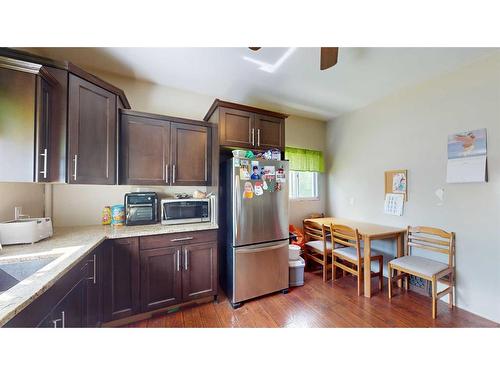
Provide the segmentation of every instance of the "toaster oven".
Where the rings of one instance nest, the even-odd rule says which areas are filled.
[[[136,225],[153,224],[158,222],[158,197],[156,193],[152,192],[135,192],[125,194],[125,225]]]

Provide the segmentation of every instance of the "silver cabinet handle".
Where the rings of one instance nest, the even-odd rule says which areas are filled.
[[[187,249],[184,249],[184,268],[187,272],[188,268],[188,253]]]
[[[96,273],[97,273],[97,269],[96,254],[93,255],[93,260],[91,261],[93,264],[93,276],[88,278],[88,279],[93,281],[93,284],[96,284],[97,280]]]
[[[180,250],[177,250],[177,271],[180,271]]]
[[[181,241],[190,240],[194,239],[194,237],[191,236],[189,237],[178,238],[172,239],[169,241],[174,242]]]
[[[39,171],[41,172],[39,173],[43,175],[43,178],[47,178],[47,159],[48,155],[47,153],[47,149],[45,148],[43,153],[42,153],[39,155],[44,157],[44,164],[43,162],[44,167],[43,171]]]
[[[253,127],[251,130],[251,136],[252,140],[251,142],[254,147],[255,145],[255,130]]]
[[[169,181],[169,164],[166,164],[165,171],[165,181],[168,185]]]
[[[260,129],[257,129],[257,146],[260,146]]]
[[[52,321],[52,322],[54,326],[53,328],[57,328],[57,323],[60,322],[61,322],[61,328],[65,328],[65,313],[63,310],[61,313],[61,318],[53,320]]]
[[[176,180],[176,164],[173,164],[172,177],[172,183],[175,184]]]
[[[76,153],[74,156],[73,163],[74,161],[74,171],[73,178],[76,182],[77,178],[77,161],[78,157]]]

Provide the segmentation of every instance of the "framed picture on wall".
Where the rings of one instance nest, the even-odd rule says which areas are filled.
[[[385,194],[403,194],[406,202],[408,199],[408,189],[407,170],[391,170],[385,172]]]

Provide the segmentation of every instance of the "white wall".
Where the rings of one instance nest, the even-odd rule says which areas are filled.
[[[0,222],[13,219],[14,215],[14,207],[21,206],[23,214],[33,217],[39,217],[43,215],[44,211],[44,184],[26,183],[0,183]]]
[[[365,108],[336,119],[327,125],[328,210],[330,215],[403,227],[410,224],[434,226],[456,232],[457,300],[458,306],[500,323],[500,88],[500,54],[393,96],[384,99]],[[447,136],[455,132],[487,127],[489,183],[446,184]],[[384,171],[392,169],[408,169],[409,198],[402,218],[383,214],[384,192]],[[445,188],[444,204],[440,205],[435,193],[437,188]],[[386,251],[393,251],[392,247],[386,247]]]
[[[322,121],[294,116],[290,116],[286,121],[286,125],[285,142],[287,146],[308,149],[317,150],[325,152],[326,124]],[[326,180],[323,174],[319,174],[318,182],[319,200],[291,200],[289,218],[290,223],[295,225],[299,228],[302,228],[302,220],[312,213],[325,213],[326,191]]]

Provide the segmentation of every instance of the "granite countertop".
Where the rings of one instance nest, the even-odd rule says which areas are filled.
[[[159,224],[138,226],[124,226],[120,227],[100,226],[55,227],[53,237],[32,244],[22,245],[6,245],[0,252],[0,267],[4,264],[33,260],[48,259],[53,259],[52,261],[8,290],[0,293],[0,327],[17,314],[48,289],[68,271],[90,253],[106,239],[112,239],[184,232],[219,229],[217,225],[210,223],[201,223],[197,224],[173,225],[163,225]]]

